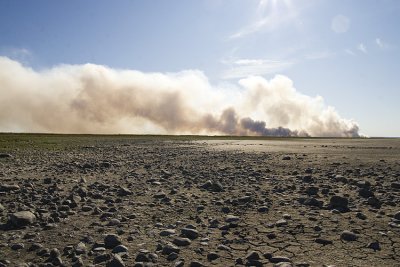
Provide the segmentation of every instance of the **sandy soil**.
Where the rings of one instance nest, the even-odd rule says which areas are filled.
[[[0,266],[293,266],[400,266],[400,139],[228,139],[109,136],[76,136],[0,135]]]

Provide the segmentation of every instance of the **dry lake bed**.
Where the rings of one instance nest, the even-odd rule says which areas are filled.
[[[314,139],[147,136],[31,135],[0,134],[0,266],[400,266],[400,139]]]

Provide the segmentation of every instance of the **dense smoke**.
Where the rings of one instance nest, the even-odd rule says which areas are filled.
[[[353,121],[341,118],[333,107],[326,107],[321,97],[311,97],[303,95],[296,91],[290,79],[284,76],[277,76],[269,81],[261,77],[250,77],[239,81],[239,86],[226,86],[220,87],[212,86],[202,72],[189,70],[177,73],[146,73],[130,70],[116,70],[103,66],[90,64],[80,65],[63,65],[42,71],[36,71],[6,57],[0,57],[0,131],[25,132],[80,133],[189,134],[257,135],[272,136],[319,136],[358,137],[358,125]]]

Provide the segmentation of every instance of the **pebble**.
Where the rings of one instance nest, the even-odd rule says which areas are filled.
[[[124,267],[125,265],[122,259],[118,254],[115,254],[113,255],[111,260],[107,262],[106,267]]]
[[[105,248],[107,248],[111,249],[121,244],[121,240],[119,236],[114,234],[107,234],[104,238],[104,242]]]
[[[197,230],[188,228],[182,228],[181,231],[182,236],[186,237],[193,240],[197,238],[198,238],[199,234]]]
[[[176,237],[173,241],[174,244],[178,246],[187,246],[191,244],[191,240],[188,238],[186,238]]]
[[[354,233],[350,231],[346,230],[342,232],[340,236],[342,240],[349,241],[356,241],[358,237],[358,236]]]
[[[36,217],[32,212],[28,211],[21,211],[11,214],[10,219],[11,222],[14,226],[19,227],[23,227],[34,223],[35,221],[36,223]]]

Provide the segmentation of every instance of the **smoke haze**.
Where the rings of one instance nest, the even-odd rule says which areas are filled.
[[[220,87],[211,85],[203,73],[195,70],[189,70],[176,73],[147,73],[131,70],[118,70],[99,65],[90,64],[80,65],[62,65],[43,71],[36,71],[6,57],[0,57],[0,131],[13,132],[89,133],[178,134],[215,134],[240,135],[357,137],[359,129],[357,123],[340,117],[334,108],[325,105],[322,97],[310,97],[297,92],[289,78],[279,75],[270,80],[255,76],[241,79],[238,86]]]

